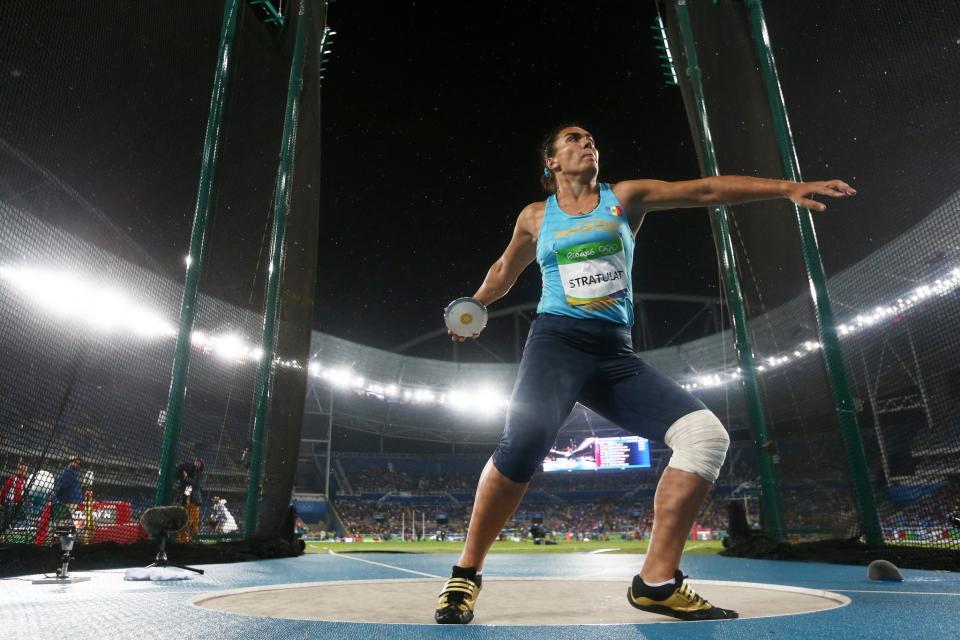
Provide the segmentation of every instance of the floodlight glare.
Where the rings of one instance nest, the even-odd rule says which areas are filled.
[[[336,387],[342,389],[350,385],[352,379],[352,375],[350,371],[344,368],[336,368],[338,369],[326,370],[322,374]]]
[[[37,269],[2,268],[0,275],[44,309],[59,316],[83,323],[101,331],[125,330],[130,333],[144,337],[163,337],[175,335],[175,331],[171,325],[165,322],[154,312],[136,305],[120,292],[85,282],[69,273]]]

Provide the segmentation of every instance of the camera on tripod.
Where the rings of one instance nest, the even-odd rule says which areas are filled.
[[[76,526],[71,523],[58,525],[53,528],[53,534],[59,537],[61,549],[60,565],[57,569],[55,578],[45,578],[32,581],[35,584],[62,584],[86,581],[91,579],[88,577],[78,577],[72,576],[69,572],[69,562],[74,559],[71,555],[76,539],[76,535],[77,531]]]

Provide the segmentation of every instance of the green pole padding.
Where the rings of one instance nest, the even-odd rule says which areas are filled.
[[[172,376],[164,422],[164,434],[155,502],[158,506],[168,504],[174,479],[182,416],[191,351],[191,342],[200,277],[202,272],[207,221],[212,202],[215,170],[221,145],[221,138],[229,70],[232,60],[232,51],[237,29],[239,0],[226,0],[219,44],[219,53],[216,65],[202,157],[199,185],[194,214],[180,314],[179,328],[174,356]]]
[[[743,384],[748,418],[756,449],[760,479],[763,534],[774,543],[787,540],[780,497],[779,480],[773,457],[773,444],[769,436],[760,396],[752,348],[747,330],[747,317],[742,295],[728,219],[726,206],[711,207],[714,240],[721,260],[726,296],[729,306]],[[677,4],[678,24],[696,111],[705,172],[713,176],[720,174],[710,131],[693,32],[686,0],[680,0]]]
[[[882,531],[855,409],[849,387],[837,331],[826,284],[826,278],[819,250],[811,213],[808,209],[795,205],[795,212],[823,357],[845,448],[859,514],[861,531],[868,544],[883,544]],[[753,34],[762,78],[765,86],[784,173],[789,180],[802,181],[800,170],[765,18],[761,0],[746,0],[749,20]]]
[[[274,368],[274,346],[276,342],[276,326],[285,240],[286,221],[290,208],[293,161],[306,47],[306,10],[310,0],[301,0],[298,11],[294,50],[292,58],[274,204],[274,212],[261,347],[262,354],[259,362],[252,433],[252,446],[245,509],[245,531],[248,538],[255,537],[262,468],[264,440],[271,396]]]

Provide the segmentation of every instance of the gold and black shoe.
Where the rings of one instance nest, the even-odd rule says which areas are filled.
[[[674,583],[658,587],[651,587],[645,584],[638,575],[634,577],[632,585],[628,590],[628,601],[635,608],[650,612],[669,616],[688,621],[737,619],[740,615],[735,611],[714,606],[695,592],[686,581],[686,577],[678,570],[675,575]]]
[[[481,588],[482,576],[476,575],[476,569],[454,566],[452,576],[446,583],[439,597],[438,607],[435,612],[435,621],[440,624],[466,624],[473,620],[475,604]]]

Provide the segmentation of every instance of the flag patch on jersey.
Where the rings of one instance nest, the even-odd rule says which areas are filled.
[[[610,207],[610,211],[611,215],[619,217],[622,217],[622,206],[616,205],[617,206],[612,206]]]

